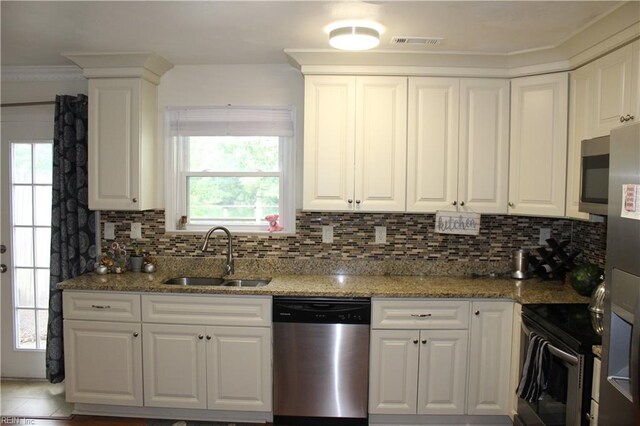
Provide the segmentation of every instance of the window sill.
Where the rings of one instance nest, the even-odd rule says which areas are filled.
[[[260,236],[283,237],[291,237],[296,235],[295,231],[291,232],[285,232],[251,231],[236,231],[232,229],[228,229],[233,236]],[[200,235],[204,236],[208,230],[188,230],[166,229],[165,227],[165,234],[170,235]]]

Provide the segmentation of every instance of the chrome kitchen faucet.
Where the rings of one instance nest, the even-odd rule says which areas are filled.
[[[225,267],[225,275],[232,275],[234,272],[234,262],[232,248],[232,236],[230,232],[226,227],[221,226],[217,226],[212,228],[206,233],[202,249],[203,253],[207,249],[209,241],[211,234],[217,230],[222,230],[226,235],[228,239],[228,248],[227,259]]]

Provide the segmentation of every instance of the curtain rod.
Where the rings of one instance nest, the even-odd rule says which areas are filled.
[[[9,103],[4,103],[0,104],[0,107],[15,107],[28,106],[49,105],[53,105],[57,102],[53,101],[37,101],[33,102],[29,102]]]

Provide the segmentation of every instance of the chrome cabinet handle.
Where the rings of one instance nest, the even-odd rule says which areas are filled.
[[[0,273],[5,273],[8,269],[6,265],[4,264],[0,264]]]
[[[133,336],[136,337],[140,336],[139,335],[139,333],[137,332],[133,332]]]
[[[212,337],[209,335],[207,335],[206,338],[207,340],[211,340]]]
[[[111,309],[111,306],[109,305],[93,305],[92,303],[91,307],[95,309]]]
[[[477,310],[473,313],[477,316],[481,313],[479,312],[481,311]]]
[[[204,337],[201,333],[200,335],[199,333],[198,338],[200,340],[204,339]]]
[[[433,315],[429,313],[425,314],[411,314],[411,317],[421,318],[430,317]]]
[[[465,205],[464,201],[461,201],[460,205],[463,206]]]
[[[414,344],[418,344],[419,340],[418,339],[414,339],[413,342]]]
[[[625,116],[620,116],[620,122],[622,123],[633,120],[635,117],[632,115],[628,114]]]
[[[454,206],[458,205],[457,204],[457,201],[453,201],[452,204]]]

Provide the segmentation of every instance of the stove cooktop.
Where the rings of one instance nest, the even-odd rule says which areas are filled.
[[[529,305],[523,305],[522,314],[541,326],[577,352],[585,354],[591,353],[592,345],[601,345],[601,336],[594,331],[591,321],[591,315],[588,309],[588,304],[531,304]]]

